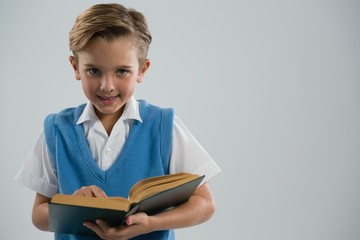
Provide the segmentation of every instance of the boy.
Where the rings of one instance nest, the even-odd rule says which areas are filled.
[[[194,192],[189,201],[171,210],[151,216],[139,212],[126,218],[126,225],[112,228],[99,219],[95,223],[85,222],[84,225],[95,232],[102,239],[174,239],[173,229],[191,226],[207,221],[215,211],[214,199],[206,182],[221,171],[217,165],[199,144],[180,120],[173,113],[172,109],[162,109],[143,101],[137,101],[133,96],[135,85],[142,82],[143,77],[150,65],[147,53],[152,38],[143,15],[135,10],[126,8],[118,4],[98,4],[89,8],[78,17],[70,33],[70,48],[74,54],[69,59],[77,80],[81,81],[83,91],[89,102],[78,107],[66,109],[57,114],[50,115],[45,119],[44,130],[16,178],[21,183],[37,192],[33,208],[32,219],[35,226],[43,231],[48,231],[48,202],[55,193],[61,193],[96,197],[119,196],[126,197],[132,185],[139,180],[147,177],[182,172],[190,172],[206,176],[201,186]],[[56,233],[54,239],[89,239],[89,237]]]

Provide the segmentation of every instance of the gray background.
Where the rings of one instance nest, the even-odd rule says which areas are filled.
[[[150,53],[152,65],[142,84],[137,86],[136,96],[162,106],[172,106],[224,171],[210,183],[217,202],[217,212],[210,221],[202,225],[177,231],[178,239],[221,239],[225,234],[233,239],[303,240],[360,240],[360,173],[360,0],[345,0],[263,1],[259,0],[233,1],[156,1],[122,1],[125,6],[134,7],[146,14],[154,39]],[[14,182],[14,177],[41,130],[46,114],[85,102],[79,82],[75,81],[68,59],[68,33],[77,15],[96,1],[25,1],[13,0],[0,3],[0,43],[1,165],[1,239],[51,239],[52,234],[39,231],[32,226],[30,214],[35,193]]]

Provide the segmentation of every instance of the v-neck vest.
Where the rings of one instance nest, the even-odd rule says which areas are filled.
[[[85,105],[80,105],[79,107],[66,109],[59,113],[49,115],[45,120],[45,135],[50,155],[53,161],[57,172],[59,188],[59,193],[70,194],[83,186],[96,185],[103,189],[109,196],[120,196],[127,197],[130,189],[133,184],[142,179],[148,177],[167,174],[169,173],[169,162],[171,151],[173,120],[173,109],[163,109],[152,105],[141,99],[140,104],[140,115],[143,121],[134,121],[123,149],[111,167],[105,171],[101,169],[93,158],[87,143],[82,124],[77,125],[76,123],[82,112]]]
[[[160,175],[169,174],[169,163],[171,151],[173,122],[174,115],[173,108],[164,109],[150,104],[144,100],[140,100],[139,108],[142,122],[135,120],[131,128],[127,139],[121,152],[111,167],[105,171],[101,169],[93,158],[87,143],[82,124],[75,124],[83,111],[85,104],[79,106],[74,108],[69,108],[55,114],[50,114],[44,121],[45,136],[50,156],[53,161],[57,173],[59,189],[59,193],[70,194],[83,186],[95,185],[101,188],[109,196],[121,196],[127,198],[131,187],[138,181],[145,178]],[[148,237],[144,239],[172,239],[173,235],[172,231],[162,231],[162,233],[155,233],[148,235],[143,235]],[[63,239],[82,239],[79,235]],[[152,238],[151,235],[155,236],[158,238]],[[63,234],[55,234],[59,236]],[[134,239],[142,239],[141,237]]]

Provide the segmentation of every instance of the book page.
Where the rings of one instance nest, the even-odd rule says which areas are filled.
[[[134,185],[129,194],[129,198],[131,202],[138,202],[157,193],[176,187],[185,183],[191,181],[200,177],[200,176],[194,174],[184,173],[179,173],[177,174],[167,175],[156,177],[145,179],[141,181]]]
[[[51,200],[51,203],[70,205],[77,206],[100,208],[111,209],[128,211],[130,204],[129,200],[125,198],[119,197],[98,198],[94,197],[86,197],[71,195],[59,194],[55,194]]]

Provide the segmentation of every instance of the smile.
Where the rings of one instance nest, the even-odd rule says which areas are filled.
[[[116,96],[111,96],[113,97],[107,96],[98,96],[100,99],[105,100],[112,100],[116,98],[118,97]]]
[[[112,104],[113,103],[117,100],[118,96],[98,96],[98,97],[102,103],[108,105],[108,104]]]

